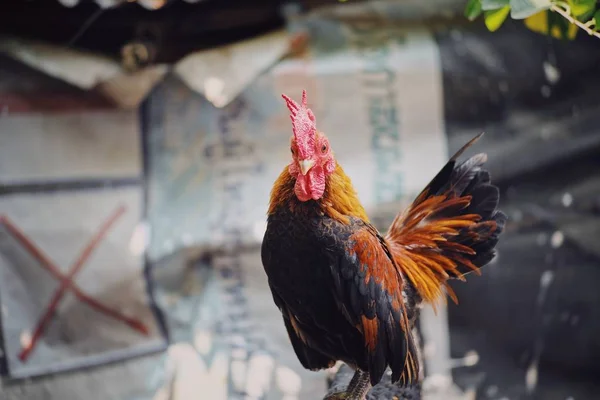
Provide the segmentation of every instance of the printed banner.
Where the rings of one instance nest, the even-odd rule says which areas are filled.
[[[440,168],[446,158],[446,143],[443,124],[442,91],[438,50],[432,37],[426,32],[382,29],[375,24],[354,26],[318,20],[309,25],[314,40],[305,56],[284,61],[260,78],[227,107],[219,110],[172,77],[160,86],[149,101],[148,118],[150,180],[149,217],[152,228],[150,258],[157,259],[177,249],[192,246],[210,247],[228,244],[226,231],[220,226],[231,226],[240,232],[236,244],[253,245],[260,243],[265,230],[265,215],[273,182],[290,160],[289,147],[291,128],[287,109],[280,95],[285,93],[299,100],[303,88],[307,90],[309,104],[317,118],[317,125],[329,138],[337,158],[351,178],[367,210],[375,210],[379,204],[406,199],[416,193]]]

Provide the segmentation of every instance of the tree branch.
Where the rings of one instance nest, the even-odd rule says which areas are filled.
[[[557,4],[553,4],[551,8],[552,11],[556,12],[562,16],[570,22],[586,32],[590,35],[600,38],[600,32],[594,31],[596,30],[591,29],[590,25],[581,22],[572,17],[569,12],[562,8]]]

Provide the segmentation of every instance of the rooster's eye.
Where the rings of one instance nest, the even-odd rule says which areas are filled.
[[[321,150],[324,154],[327,150],[327,146],[325,143],[323,146],[322,144]]]

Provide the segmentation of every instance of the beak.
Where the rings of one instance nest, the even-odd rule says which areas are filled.
[[[299,161],[299,163],[302,175],[306,175],[307,172],[314,166],[315,162],[314,160],[310,159],[307,159]]]

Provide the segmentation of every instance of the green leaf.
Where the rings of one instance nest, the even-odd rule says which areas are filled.
[[[560,40],[568,40],[568,33],[571,23],[563,17],[557,13],[549,12],[548,15],[548,24],[549,32],[553,32],[556,28],[560,33]],[[557,35],[552,35],[555,36]]]
[[[510,0],[511,12],[511,17],[514,19],[523,19],[535,14],[541,11],[549,9],[551,6],[551,0]]]
[[[595,23],[595,24],[597,30],[600,29],[600,10],[596,11],[593,18]]]
[[[503,8],[495,10],[485,11],[484,14],[485,24],[489,31],[493,32],[497,30],[503,23],[506,19],[510,12],[510,6],[504,6]]]
[[[481,0],[469,0],[465,8],[464,13],[465,16],[468,20],[473,21],[482,13],[482,5]]]
[[[510,2],[510,0],[480,0],[481,2],[481,6],[482,10],[486,11],[489,10],[495,10],[500,9],[506,6],[509,6]]]
[[[553,38],[560,39],[566,39],[571,40],[575,38],[578,31],[578,27],[572,24],[566,19],[557,13],[547,10],[535,14],[525,19],[524,22],[528,29],[538,33],[551,35]]]
[[[596,0],[569,0],[568,3],[570,7],[572,15],[577,18],[588,19],[593,13],[596,8]],[[587,15],[588,18],[583,18]]]

